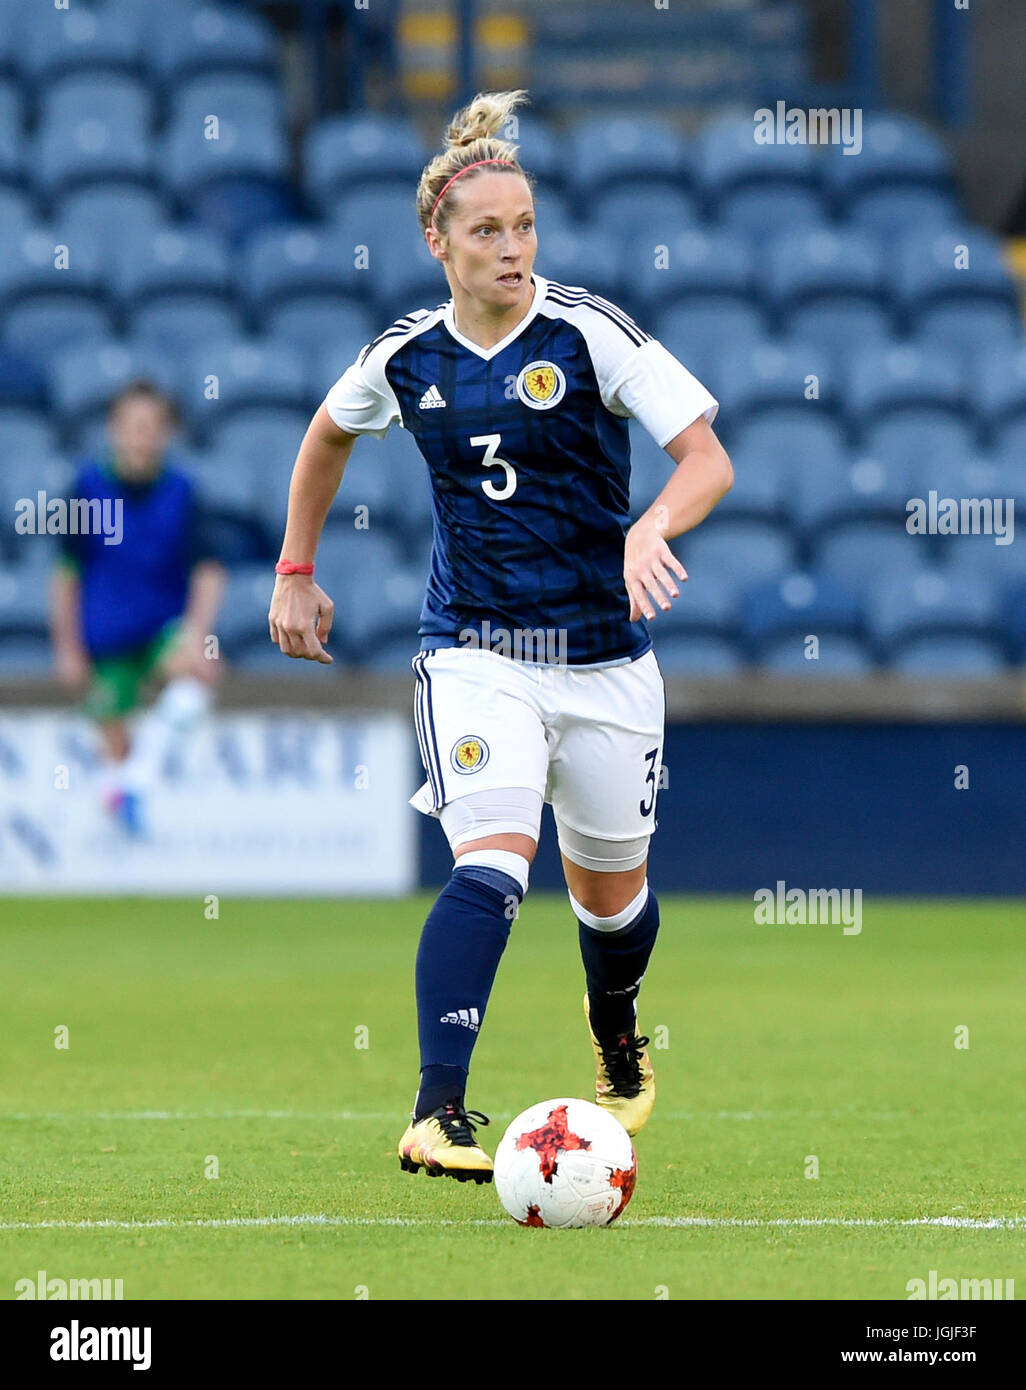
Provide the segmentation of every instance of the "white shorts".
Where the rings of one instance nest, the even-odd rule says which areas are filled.
[[[412,663],[416,676],[415,719],[421,756],[428,779],[409,802],[423,813],[438,816],[443,807],[471,793],[523,788],[536,790],[539,822],[542,801],[551,803],[561,839],[579,836],[606,841],[632,841],[652,834],[662,756],[665,704],[663,680],[653,650],[627,665],[594,668],[522,663],[485,649],[460,646],[419,653]]]

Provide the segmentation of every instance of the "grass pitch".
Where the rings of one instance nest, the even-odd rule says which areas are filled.
[[[0,1298],[13,1298],[18,1278],[122,1278],[125,1298],[904,1299],[911,1278],[1013,1278],[1026,1291],[1021,1137],[1023,1112],[1023,902],[864,902],[862,934],[845,937],[839,926],[755,926],[752,900],[661,898],[663,927],[642,995],[641,1025],[653,1038],[659,1100],[652,1120],[636,1141],[640,1180],[625,1217],[610,1229],[558,1232],[519,1229],[502,1213],[493,1189],[401,1174],[395,1152],[418,1080],[412,963],[428,896],[404,902],[221,900],[219,920],[205,920],[203,901],[7,900],[0,903],[4,1045],[0,1059]],[[592,1094],[591,1053],[582,1012],[583,976],[566,898],[530,894],[514,928],[475,1057],[467,1103],[493,1117],[482,1139],[491,1152],[512,1115],[541,1098]]]

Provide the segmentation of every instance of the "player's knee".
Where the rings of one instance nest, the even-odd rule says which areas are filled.
[[[575,909],[582,908],[589,916],[603,921],[617,917],[634,902],[646,882],[649,839],[647,835],[626,841],[601,840],[559,824],[557,830],[568,890]]]

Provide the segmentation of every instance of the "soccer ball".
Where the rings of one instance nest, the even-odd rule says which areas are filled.
[[[563,1098],[539,1103],[522,1112],[508,1127],[495,1153],[494,1184],[504,1209],[521,1225],[560,1228],[610,1225],[623,1211],[633,1193],[638,1165],[630,1137],[616,1118],[589,1101]]]

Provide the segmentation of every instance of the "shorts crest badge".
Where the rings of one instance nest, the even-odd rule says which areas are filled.
[[[534,409],[547,409],[556,405],[563,397],[566,387],[565,377],[561,369],[553,363],[545,360],[538,360],[523,368],[517,378],[516,385],[518,397],[526,405]]]
[[[466,774],[475,772],[484,766],[489,756],[488,744],[478,736],[464,736],[453,745],[450,757],[451,765],[457,773]]]

